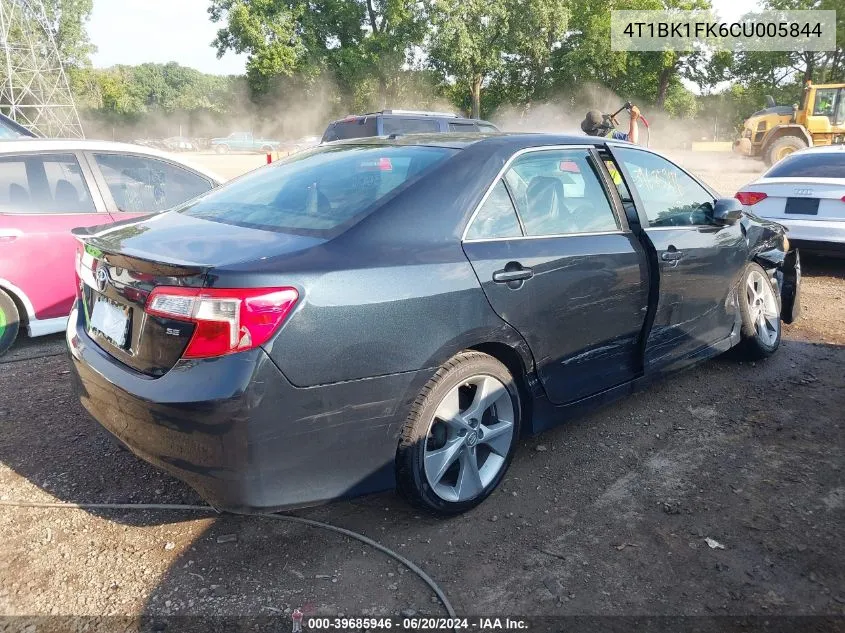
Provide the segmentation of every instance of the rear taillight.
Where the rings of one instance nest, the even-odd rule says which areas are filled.
[[[767,194],[762,192],[738,192],[735,197],[745,206],[751,206],[767,198]]]
[[[845,196],[844,196],[841,198],[842,202],[845,202]]]
[[[299,297],[297,290],[289,287],[277,288],[227,289],[217,288],[186,288],[161,286],[155,288],[148,297],[145,312],[150,315],[191,322],[196,325],[193,335],[183,354],[184,358],[209,358],[254,348],[267,342],[294,307]]]

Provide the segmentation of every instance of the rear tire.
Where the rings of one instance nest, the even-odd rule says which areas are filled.
[[[519,434],[522,413],[519,390],[513,377],[504,365],[489,355],[474,351],[465,351],[445,363],[425,385],[413,404],[403,431],[396,457],[398,490],[413,504],[431,513],[442,516],[456,515],[476,506],[489,496],[502,480],[514,454]]]
[[[769,276],[759,264],[750,263],[745,269],[738,294],[739,309],[742,319],[741,340],[735,349],[738,357],[745,360],[759,360],[767,357],[774,353],[780,345],[782,328],[780,312],[781,306],[779,297],[771,283]]]
[[[20,325],[20,316],[16,305],[11,297],[4,291],[0,289],[0,356],[10,349],[17,337]]]
[[[216,153],[221,154],[228,153],[229,149],[230,148],[226,145],[216,145],[215,148]]]
[[[796,136],[788,135],[775,140],[769,147],[766,153],[765,159],[766,165],[770,167],[790,154],[806,148],[807,144],[800,138]]]

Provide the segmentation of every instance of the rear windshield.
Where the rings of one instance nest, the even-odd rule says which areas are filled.
[[[426,119],[418,118],[417,119],[411,118],[385,117],[382,122],[383,131],[383,135],[400,134],[427,133],[436,133],[440,132],[440,125],[438,120],[430,118]]]
[[[370,213],[390,192],[396,192],[458,151],[454,149],[416,146],[325,146],[295,155],[290,159],[256,171],[219,188],[177,211],[190,216],[239,226],[323,237],[338,233]]]
[[[329,142],[339,140],[377,136],[377,117],[363,117],[353,119],[335,122],[329,125],[323,137],[323,142]]]
[[[845,178],[845,151],[837,151],[835,152],[824,152],[800,154],[786,158],[776,164],[764,175],[768,178],[784,177]]]

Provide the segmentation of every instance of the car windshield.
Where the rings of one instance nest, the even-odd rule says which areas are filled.
[[[344,230],[372,211],[387,196],[402,189],[435,165],[456,153],[455,149],[417,146],[345,146],[327,146],[295,155],[291,158],[238,179],[177,210],[187,215],[212,221],[259,229],[326,237]]]
[[[845,177],[845,151],[836,151],[834,152],[811,152],[794,155],[786,158],[776,164],[764,175],[768,178],[787,177],[840,178]]]

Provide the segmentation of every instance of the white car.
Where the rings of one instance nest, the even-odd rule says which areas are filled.
[[[805,249],[845,253],[845,144],[806,149],[793,153],[774,165],[761,177],[742,188],[736,195],[746,211],[760,217],[778,222],[788,228],[790,241],[801,244]]]

